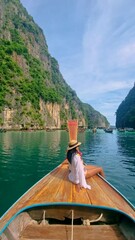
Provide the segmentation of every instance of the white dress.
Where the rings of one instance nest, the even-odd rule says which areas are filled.
[[[80,184],[80,186],[86,188],[91,189],[90,184],[89,186],[86,182],[84,168],[83,163],[79,154],[75,154],[72,159],[72,164],[70,164],[70,171],[69,176],[68,176],[70,181],[76,184]]]

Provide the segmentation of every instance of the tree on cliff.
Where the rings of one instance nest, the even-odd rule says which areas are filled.
[[[118,108],[116,114],[116,127],[119,128],[134,128],[135,130],[135,83],[134,86],[129,92],[126,98],[122,102]]]
[[[41,28],[36,24],[31,16],[27,12],[20,2],[20,0],[0,0],[0,127],[4,126],[5,124],[10,128],[30,127],[43,128],[51,126],[58,128],[66,126],[67,119],[77,118],[82,123],[86,126],[89,121],[89,111],[85,111],[84,104],[81,102],[76,93],[66,82],[61,74],[57,60],[52,57],[49,52],[45,37]],[[93,116],[96,116],[96,123],[101,122],[100,117],[94,109],[90,109],[92,113],[90,120],[94,127],[95,119]],[[59,110],[55,119],[53,115],[53,110],[48,109],[49,104],[52,106],[59,105]],[[4,117],[7,111],[10,113],[10,118],[6,122]],[[106,119],[102,114],[103,124],[106,123]]]

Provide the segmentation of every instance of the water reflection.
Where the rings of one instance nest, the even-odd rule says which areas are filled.
[[[102,166],[105,172],[106,177],[108,181],[109,181],[122,193],[135,205],[135,190],[134,192],[135,186],[134,180],[135,174],[135,147],[134,149],[135,144],[135,140],[133,136],[131,137],[125,138],[122,134],[121,136],[117,134],[117,131],[114,131],[113,134],[104,133],[101,129],[97,133],[93,135],[93,134],[89,132],[86,133],[85,143],[83,147],[84,160],[85,158],[87,162],[88,163]]]
[[[67,131],[56,131],[52,132],[38,131],[36,132],[8,132],[0,134],[0,207],[0,215],[6,211],[26,190],[65,159],[67,146],[69,140]],[[114,131],[113,135],[106,133],[102,130],[98,130],[96,135],[89,131],[87,131],[78,135],[78,140],[82,142],[81,148],[84,160],[89,164],[99,165],[103,167],[105,172],[106,178],[116,187],[135,205],[135,186],[134,182],[135,168],[135,134],[134,136],[130,134],[129,136],[121,134],[121,135]]]
[[[55,167],[62,161],[65,159],[66,150],[68,141],[68,137],[67,132],[62,131],[52,132],[39,131],[35,132],[8,132],[0,134],[0,190],[1,188],[0,195],[0,215],[6,211],[24,192]]]

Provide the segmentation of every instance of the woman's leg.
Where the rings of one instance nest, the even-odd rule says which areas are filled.
[[[99,173],[102,177],[106,177],[105,176],[103,169],[101,167],[91,166],[85,166],[86,168],[86,176],[85,174],[86,178],[87,178],[91,177]]]

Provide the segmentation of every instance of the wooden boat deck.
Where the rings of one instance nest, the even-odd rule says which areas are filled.
[[[103,206],[117,209],[122,211],[126,213],[135,219],[135,211],[123,198],[118,192],[114,191],[114,189],[101,178],[97,175],[86,180],[91,186],[91,190],[85,189],[84,188],[77,193],[76,185],[72,184],[68,179],[68,165],[65,160],[63,163],[42,179],[27,192],[20,200],[15,203],[9,211],[1,218],[0,223],[0,231],[4,226],[14,214],[23,208],[34,204],[49,203],[53,203],[62,202],[88,204],[92,205]]]
[[[41,226],[32,226],[33,225],[26,227],[26,228],[22,234],[19,239],[22,240],[32,240],[39,239],[50,240],[48,239],[55,240],[67,240],[71,239],[71,226],[67,225],[55,225],[49,226],[51,225]],[[104,240],[126,240],[126,239],[118,227],[118,226],[115,225],[111,226],[107,225],[109,226],[101,225],[103,226],[98,225],[92,226],[74,226],[74,240],[82,239],[85,240],[95,240],[101,239],[101,237],[102,235]]]

